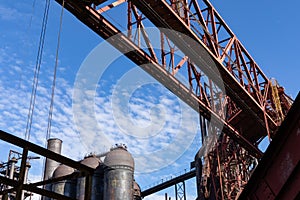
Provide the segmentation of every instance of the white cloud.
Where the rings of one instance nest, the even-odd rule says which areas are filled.
[[[1,5],[0,6],[0,19],[3,20],[7,20],[9,21],[18,19],[18,16],[15,15],[19,13],[17,9],[11,8]]]

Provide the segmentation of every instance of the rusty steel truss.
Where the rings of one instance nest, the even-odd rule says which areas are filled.
[[[257,146],[266,135],[271,139],[289,109],[291,105],[291,99],[285,95],[283,88],[266,76],[209,1],[205,0],[119,0],[115,1],[99,0],[56,0],[87,26],[129,58],[200,114],[200,122],[203,146],[203,164],[201,182],[197,185],[200,189],[198,193],[200,199],[235,199],[243,189],[262,154]],[[148,27],[156,27],[159,34],[159,40],[153,41],[148,32]],[[179,72],[187,78],[188,84],[182,83],[177,76]],[[156,42],[160,43],[160,49],[156,47]],[[178,59],[178,54],[182,55]]]
[[[68,10],[82,22],[139,66],[191,107],[199,113],[203,145],[199,152],[201,156],[202,164],[201,168],[202,174],[197,177],[198,199],[235,199],[241,193],[258,161],[264,154],[258,149],[258,145],[264,137],[268,136],[271,140],[291,106],[292,100],[285,95],[283,87],[279,86],[277,82],[268,78],[208,0],[115,0],[55,0]],[[23,148],[19,180],[11,180],[0,176],[1,182],[12,187],[1,192],[0,196],[15,190],[17,194],[17,199],[21,199],[21,191],[26,190],[60,199],[71,199],[37,187],[52,182],[58,181],[64,178],[73,178],[77,176],[85,176],[90,183],[93,170],[74,161],[4,132],[0,130],[0,139]],[[31,184],[24,184],[24,172],[29,151],[33,152],[77,169],[82,172],[57,179]],[[148,27],[156,27],[159,39],[153,40],[148,31]],[[178,198],[185,199],[184,190],[185,186],[183,182],[179,189]],[[85,199],[90,199],[90,184],[87,185]],[[187,79],[187,83],[182,82],[177,74],[182,74]],[[159,43],[159,49],[155,44]],[[193,175],[198,174],[193,171]]]

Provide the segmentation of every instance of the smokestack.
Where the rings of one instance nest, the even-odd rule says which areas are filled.
[[[51,177],[52,179],[53,173],[57,167],[61,164],[53,160],[47,158],[45,163],[44,172],[44,181],[50,179]],[[55,138],[50,138],[52,139],[48,139],[47,144],[47,149],[54,152],[58,154],[61,154],[62,142],[62,140]],[[49,183],[47,186],[46,184],[44,188],[50,191],[51,191],[51,186]],[[47,197],[43,197],[42,200],[49,200],[51,199]]]

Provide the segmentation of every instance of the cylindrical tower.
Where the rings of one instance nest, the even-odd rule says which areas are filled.
[[[52,191],[57,193],[63,195],[73,198],[77,197],[76,196],[76,184],[75,180],[62,180],[52,185]],[[53,178],[56,178],[68,175],[73,173],[74,171],[74,169],[68,166],[64,165],[59,165],[59,167],[55,170],[53,174]]]
[[[44,180],[47,180],[51,178],[55,169],[59,166],[59,163],[53,160],[47,158],[45,163],[44,174]],[[50,138],[52,139],[48,139],[47,144],[47,149],[54,152],[58,154],[61,154],[62,142],[62,140],[55,138]],[[49,183],[47,186],[46,184],[44,188],[48,190],[51,190],[51,186]],[[48,200],[51,198],[45,197],[43,197],[42,200]]]
[[[92,179],[92,195],[91,200],[103,200],[103,199],[104,191],[103,193],[104,187],[104,178],[103,163],[100,163],[94,172]]]
[[[133,185],[134,165],[134,161],[131,155],[127,150],[126,145],[117,145],[116,147],[112,148],[105,158],[104,163],[104,200],[133,200]]]
[[[83,164],[89,167],[96,169],[92,179],[92,189],[91,200],[102,200],[103,196],[102,189],[103,191],[103,174],[102,177],[102,181],[101,178],[101,171],[98,170],[98,169],[101,165],[101,160],[94,155],[92,155],[85,158],[85,159],[81,161],[81,164]],[[80,200],[84,200],[85,194],[85,178],[83,177],[81,178],[79,178],[77,184],[77,199]]]

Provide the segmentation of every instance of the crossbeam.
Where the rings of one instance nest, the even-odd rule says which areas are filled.
[[[179,176],[174,178],[170,180],[157,185],[151,188],[145,190],[141,192],[141,196],[144,197],[145,197],[152,194],[167,188],[172,186],[176,184],[192,178],[196,176],[196,170],[191,170],[191,171]]]
[[[0,139],[11,144],[13,144],[24,149],[25,148],[29,151],[30,151],[53,160],[79,170],[86,173],[87,174],[93,174],[94,170],[93,168],[89,167],[71,159],[61,155],[42,147],[25,140],[8,133],[4,131],[0,130]]]

